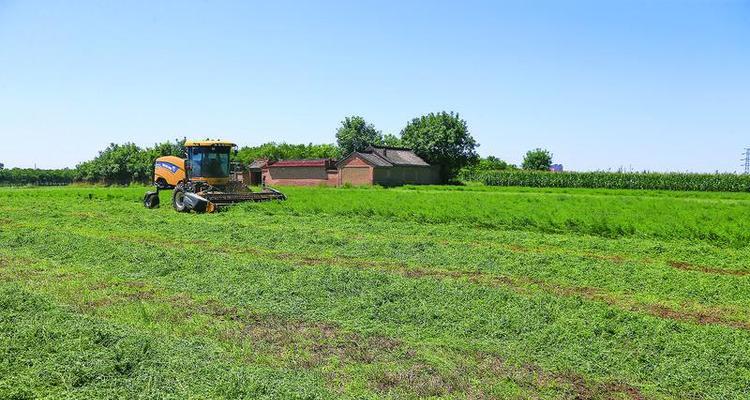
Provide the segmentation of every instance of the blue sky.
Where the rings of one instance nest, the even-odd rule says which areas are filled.
[[[629,169],[667,171],[740,171],[740,152],[750,144],[750,3],[738,1],[452,1],[231,2],[147,1],[0,1],[0,161],[9,166],[68,167],[92,157],[109,143],[131,141],[143,146],[180,137],[218,137],[249,145],[272,141],[296,143],[333,142],[336,127],[346,115],[360,114],[386,133],[398,133],[409,119],[431,111],[452,110],[460,113],[481,145],[478,152],[518,163],[526,149],[547,147],[568,170]]]

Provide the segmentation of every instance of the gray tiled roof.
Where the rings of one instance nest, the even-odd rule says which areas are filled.
[[[361,152],[352,152],[346,157],[339,161],[339,165],[353,156],[358,156],[367,162],[374,166],[379,167],[406,166],[414,166],[429,167],[429,165],[412,151],[408,149],[403,148],[387,147],[371,146]]]
[[[394,165],[390,162],[377,154],[373,153],[357,152],[355,154],[359,155],[362,158],[369,162],[374,166],[389,167]]]
[[[430,166],[426,162],[409,149],[389,147],[384,147],[370,146],[365,152],[371,152],[379,156],[394,165],[413,166]]]
[[[251,169],[261,169],[267,162],[267,160],[263,159],[257,159],[259,160],[254,160],[249,166],[248,168]]]

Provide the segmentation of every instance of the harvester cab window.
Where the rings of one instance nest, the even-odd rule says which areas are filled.
[[[190,172],[190,177],[201,177],[214,178],[227,177],[229,174],[229,158],[230,148],[225,146],[217,146],[213,147],[193,147],[189,149],[189,158],[191,167]]]

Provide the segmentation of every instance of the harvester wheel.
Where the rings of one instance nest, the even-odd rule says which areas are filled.
[[[189,210],[185,202],[185,190],[181,187],[176,187],[173,191],[172,201],[174,209],[179,212],[188,212]]]
[[[144,205],[145,207],[150,209],[157,208],[159,205],[160,201],[159,197],[158,192],[147,192],[144,197]]]

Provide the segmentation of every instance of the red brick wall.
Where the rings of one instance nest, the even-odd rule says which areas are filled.
[[[362,185],[373,185],[373,167],[360,158],[355,156],[346,163],[340,167],[339,180],[341,185],[348,183],[355,186]]]
[[[337,186],[339,183],[339,170],[335,169],[331,169],[333,170],[327,170],[327,177],[326,184],[329,186]]]
[[[267,185],[272,186],[317,186],[322,184],[326,185],[335,186],[338,182],[338,170],[327,170],[322,166],[318,167],[285,167],[267,168],[263,169],[263,176]]]

